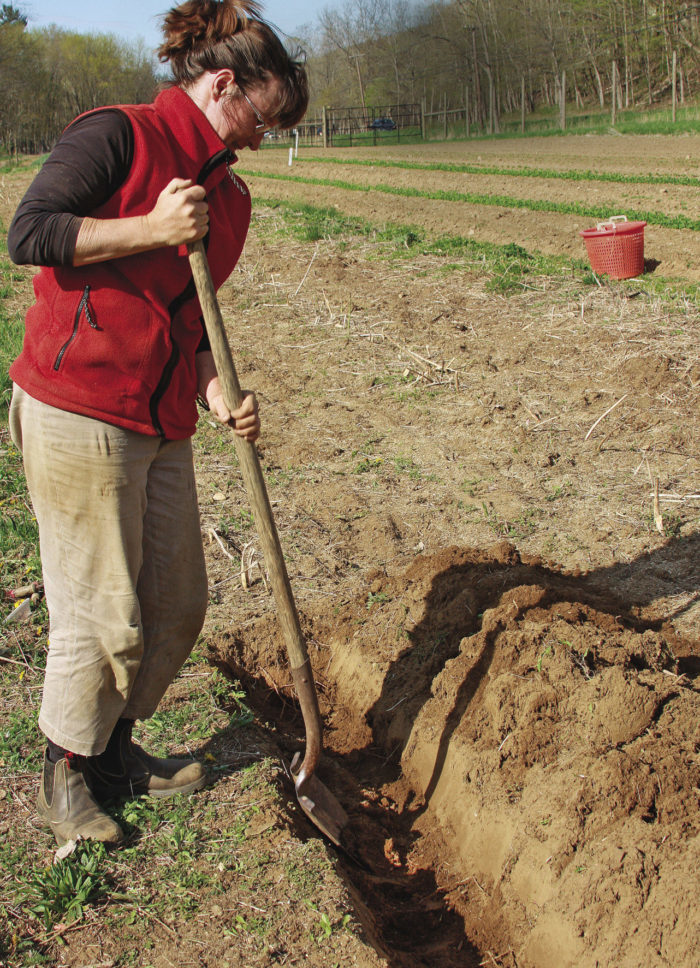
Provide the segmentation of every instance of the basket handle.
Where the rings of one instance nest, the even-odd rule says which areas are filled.
[[[627,222],[627,215],[621,215],[613,216],[603,222],[597,223],[596,230],[601,230],[609,226],[614,229],[616,224],[619,222]]]

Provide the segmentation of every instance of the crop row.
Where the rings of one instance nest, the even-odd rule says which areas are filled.
[[[562,170],[526,167],[507,167],[462,163],[395,161],[391,160],[349,159],[331,159],[324,157],[305,156],[304,161],[336,165],[351,165],[378,168],[392,168],[399,169],[513,177],[527,177],[543,179],[555,179],[571,181],[591,181],[611,183],[631,184],[669,185],[700,187],[700,178],[688,175],[627,174],[612,172],[599,172],[588,170]]]
[[[371,186],[338,180],[307,177],[248,170],[240,173],[253,177],[321,187],[327,187],[359,192],[375,191],[390,195],[441,201],[459,202],[475,205],[483,205],[567,214],[598,220],[608,219],[614,213],[609,208],[587,205],[577,202],[564,202],[524,199],[504,195],[438,190],[428,190],[379,184]],[[626,213],[629,219],[642,221],[666,228],[700,231],[700,220],[683,215],[673,215],[652,211],[633,210]]]

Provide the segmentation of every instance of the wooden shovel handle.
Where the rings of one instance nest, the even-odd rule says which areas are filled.
[[[233,434],[248,496],[252,506],[285,641],[292,670],[298,670],[307,664],[308,655],[297,612],[262,471],[255,445]],[[243,397],[226,335],[219,304],[213,284],[203,243],[199,241],[188,245],[188,255],[214,359],[226,404],[231,410],[239,408]],[[314,689],[317,723],[321,721]]]

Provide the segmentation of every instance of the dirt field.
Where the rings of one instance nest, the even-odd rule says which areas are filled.
[[[483,267],[393,248],[372,238],[347,236],[295,242],[278,208],[258,208],[244,258],[220,295],[242,384],[258,391],[264,430],[259,449],[317,679],[327,729],[323,778],[348,809],[347,855],[335,858],[335,871],[363,929],[343,953],[301,955],[292,935],[286,957],[226,953],[230,963],[457,968],[490,965],[506,968],[697,968],[700,936],[698,905],[700,758],[700,637],[700,369],[698,312],[688,299],[658,299],[632,287],[584,284],[574,276],[531,277],[516,295],[499,295]],[[272,754],[288,759],[302,735],[272,602],[259,580],[245,593],[238,579],[238,556],[254,537],[231,445],[204,418],[198,440],[198,475],[212,599],[205,632],[215,663],[245,684]],[[254,196],[296,198],[372,218],[535,248],[534,238],[581,257],[576,219],[287,184],[248,178]],[[609,137],[429,146],[390,152],[397,158],[698,174],[699,139]],[[697,280],[697,232],[649,232],[647,252],[668,278]],[[659,186],[628,186],[635,205],[699,215],[698,189],[669,187],[661,209]],[[548,197],[573,199],[591,187],[553,181],[536,189]],[[285,171],[287,159],[272,151],[244,160],[245,168]],[[369,181],[381,173],[358,169],[324,176]],[[313,836],[287,820],[272,838]],[[380,175],[420,185],[424,174],[387,171]],[[474,187],[471,175],[469,189],[517,194],[515,184]],[[323,172],[310,161],[292,169],[299,175]],[[214,927],[199,926],[197,937],[214,944]],[[534,180],[517,179],[517,189],[534,195]],[[221,965],[221,952],[196,962]]]
[[[453,191],[499,195],[530,201],[573,202],[605,208],[611,216],[637,210],[700,218],[700,188],[659,184],[646,185],[509,176],[343,166],[343,160],[407,161],[427,165],[440,162],[504,167],[664,176],[683,175],[699,177],[700,137],[578,136],[533,139],[492,142],[484,141],[352,149],[301,149],[290,173],[287,152],[269,149],[241,160],[246,171],[262,175],[288,173],[306,178],[330,178],[367,186],[382,184],[425,191]],[[594,226],[596,220],[573,215],[405,197],[285,183],[252,178],[252,192],[271,198],[308,199],[310,191],[316,204],[332,204],[345,212],[378,221],[387,220],[419,225],[431,233],[461,235],[497,243],[514,242],[532,252],[585,258],[585,248],[578,231]],[[645,229],[645,256],[657,276],[700,282],[700,232],[674,230],[652,225]]]

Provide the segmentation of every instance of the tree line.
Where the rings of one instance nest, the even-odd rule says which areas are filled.
[[[128,43],[108,34],[83,34],[56,28],[29,29],[27,16],[14,6],[3,4],[0,8],[0,148],[9,153],[40,153],[50,149],[66,125],[78,114],[107,104],[148,102],[152,99],[158,80],[154,58],[141,43]]]
[[[697,95],[700,84],[700,3],[677,0],[464,0],[412,4],[404,0],[345,0],[341,7],[324,9],[310,34],[312,111],[324,105],[360,104],[368,107],[426,100],[429,110],[462,106],[468,96],[470,114],[475,123],[484,123],[489,116],[520,110],[524,94],[527,110],[558,103],[564,76],[567,96],[580,109],[587,105],[606,106],[615,94],[618,107],[649,105],[668,98],[672,84],[672,65],[676,51],[677,77],[681,99]]]
[[[427,111],[468,107],[472,122],[497,126],[500,115],[521,110],[525,99],[527,111],[559,102],[564,77],[567,98],[582,110],[587,106],[606,107],[614,96],[619,107],[650,105],[668,98],[674,82],[672,64],[677,63],[675,79],[682,100],[700,94],[700,0],[417,0],[342,0],[339,6],[325,8],[301,39],[307,50],[311,87],[310,117],[319,117],[322,106],[371,108],[424,101]],[[77,114],[105,104],[150,102],[161,77],[153,54],[141,43],[130,43],[108,34],[83,34],[52,27],[33,30],[22,10],[6,2],[0,6],[0,148],[9,152],[39,153],[50,149],[67,123]]]

